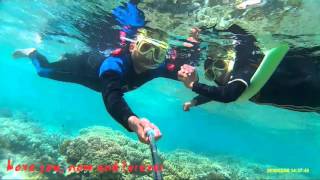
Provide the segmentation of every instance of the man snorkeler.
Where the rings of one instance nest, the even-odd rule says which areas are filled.
[[[224,32],[220,31],[221,34],[229,32],[228,38],[234,41],[233,45],[229,46],[209,46],[209,51],[206,62],[204,63],[205,75],[208,80],[215,81],[218,86],[210,86],[200,83],[196,70],[193,66],[187,65],[183,65],[178,73],[179,78],[186,86],[199,95],[191,101],[184,104],[184,110],[188,111],[191,107],[200,105],[212,101],[227,103],[233,102],[239,99],[242,95],[250,86],[250,81],[260,64],[263,56],[260,50],[256,45],[256,41],[255,37],[249,34],[237,25],[233,25]],[[306,49],[298,50],[294,49],[289,51],[283,59],[281,63],[267,83],[263,87],[255,96],[250,99],[251,101],[262,104],[269,104],[292,110],[306,112],[320,112],[319,104],[320,100],[319,89],[320,91],[320,81],[318,57],[313,52],[318,49]],[[233,54],[228,51],[235,51],[235,58],[226,54]]]
[[[147,132],[152,129],[155,131],[155,139],[159,139],[161,135],[159,128],[147,120],[139,118],[130,108],[123,97],[124,93],[137,88],[143,84],[157,77],[163,77],[177,80],[177,72],[180,66],[186,63],[190,64],[198,58],[198,48],[194,38],[181,42],[184,46],[180,47],[168,44],[169,35],[160,30],[145,27],[146,24],[144,14],[136,5],[140,2],[136,0],[130,0],[125,7],[121,6],[113,10],[113,14],[122,27],[120,34],[120,46],[117,48],[107,57],[100,53],[84,53],[80,55],[66,55],[61,60],[51,63],[34,48],[18,50],[13,54],[13,58],[30,58],[39,76],[65,82],[77,83],[85,86],[91,89],[102,93],[103,100],[106,108],[113,118],[129,131],[137,134],[141,142],[148,143]],[[192,34],[196,33],[195,29]]]

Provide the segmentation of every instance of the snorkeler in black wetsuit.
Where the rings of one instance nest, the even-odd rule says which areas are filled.
[[[213,53],[209,54],[204,66],[207,79],[214,80],[219,86],[210,86],[198,82],[198,78],[194,67],[187,65],[182,66],[179,72],[179,79],[183,81],[186,86],[199,95],[190,102],[184,103],[184,110],[188,111],[190,107],[203,104],[213,100],[226,103],[236,101],[250,85],[250,81],[263,57],[259,48],[255,45],[256,41],[255,37],[251,35],[237,25],[233,25],[224,32],[229,32],[229,36],[234,42],[233,46],[235,53],[235,58],[230,60],[225,57],[218,57]],[[320,89],[320,76],[318,70],[320,67],[316,62],[316,57],[306,49],[298,51],[296,50],[290,50],[284,58],[276,71],[264,87],[260,91],[257,95],[250,99],[257,103],[269,104],[297,111],[309,111],[320,112],[319,105],[320,107],[320,97],[317,93]],[[225,33],[219,30],[219,33]]]
[[[144,13],[137,8],[138,1],[132,0],[123,7],[119,7],[114,10],[113,14],[123,27],[120,33],[120,48],[116,49],[108,56],[98,53],[86,53],[79,55],[67,55],[59,61],[51,63],[42,55],[34,49],[27,49],[19,50],[14,53],[14,58],[29,57],[40,76],[60,81],[76,83],[80,84],[102,93],[104,103],[108,112],[116,120],[129,131],[135,131],[141,141],[147,143],[148,139],[145,132],[153,128],[155,132],[155,138],[158,139],[161,135],[160,130],[153,124],[146,120],[140,120],[137,115],[133,113],[123,97],[123,93],[132,90],[153,79],[159,77],[164,77],[177,80],[177,75],[178,67],[185,63],[192,64],[193,61],[197,61],[198,55],[198,44],[187,40],[182,43],[189,47],[180,47],[169,45],[167,42],[168,35],[162,31],[145,27]],[[190,56],[185,56],[186,48]]]

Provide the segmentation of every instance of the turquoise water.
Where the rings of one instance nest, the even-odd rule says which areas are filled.
[[[194,94],[185,89],[180,83],[165,79],[157,79],[132,92],[126,94],[125,98],[136,113],[151,120],[162,130],[163,137],[158,144],[160,150],[167,152],[178,149],[187,149],[207,156],[228,155],[254,162],[284,168],[310,168],[311,173],[307,175],[314,178],[320,176],[320,116],[316,113],[300,113],[247,102],[227,105],[215,102],[203,106],[186,113],[182,111],[182,103],[192,98]],[[90,18],[97,17],[106,11],[110,11],[118,3],[103,2],[89,3],[82,1],[42,1],[30,0],[26,1],[12,0],[2,0],[0,4],[0,76],[0,108],[5,108],[26,113],[32,120],[38,122],[49,131],[58,132],[67,135],[76,135],[79,129],[95,125],[107,126],[126,133],[130,137],[137,139],[134,135],[128,133],[109,116],[105,110],[101,95],[79,85],[59,82],[38,77],[30,61],[24,59],[15,61],[11,57],[12,52],[18,48],[35,47],[53,61],[64,53],[69,53],[83,51],[90,49],[86,44],[87,35],[77,29],[75,23],[83,23],[90,22]],[[85,16],[90,10],[95,10],[92,16]],[[48,32],[59,32],[60,35],[48,35]],[[69,36],[61,35],[62,31]]]

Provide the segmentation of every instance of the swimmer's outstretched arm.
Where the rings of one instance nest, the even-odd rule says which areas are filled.
[[[121,75],[113,71],[109,71],[104,73],[101,77],[102,81],[102,94],[104,103],[107,110],[113,118],[117,121],[130,132],[135,132],[139,138],[140,142],[147,143],[149,142],[147,135],[147,130],[153,129],[155,133],[155,139],[157,140],[162,136],[159,128],[146,119],[141,119],[134,114],[123,97],[123,93],[121,87]]]
[[[243,82],[239,81],[235,81],[233,82],[228,84],[224,86],[210,86],[200,83],[196,82],[193,84],[192,91],[200,95],[209,98],[207,99],[196,97],[195,102],[196,100],[196,105],[200,105],[204,103],[208,102],[208,99],[216,101],[225,103],[229,103],[237,100],[245,90],[247,87]]]
[[[133,131],[129,126],[128,119],[132,116],[136,116],[126,102],[123,97],[123,93],[121,89],[121,76],[119,75],[115,72],[110,71],[105,73],[104,73],[102,77],[101,76],[102,82],[102,94],[104,103],[107,110],[113,118],[117,121],[130,132],[134,132]]]
[[[184,84],[187,88],[192,89],[192,91],[198,94],[209,98],[212,100],[226,103],[234,101],[242,94],[247,87],[247,85],[241,80],[236,79],[230,82],[223,86],[210,86],[205,84],[199,83],[199,79],[195,69],[193,66],[187,65],[183,65],[178,73],[178,77]]]
[[[206,103],[212,100],[215,101],[226,103],[232,102],[238,99],[245,90],[247,86],[243,81],[239,80],[230,81],[229,83],[223,86],[211,86],[203,84],[198,82],[198,77],[196,73],[195,68],[189,65],[183,65],[178,73],[178,76],[180,80],[184,83],[186,87],[191,89],[196,93],[200,95],[194,99],[190,102],[185,103],[184,108],[186,110],[188,110],[191,106],[195,106]]]
[[[217,86],[219,87],[214,86],[210,86],[203,84],[199,83],[195,83],[193,86],[192,90],[198,94],[200,94],[194,98],[190,101],[185,103],[183,109],[188,112],[191,107],[198,106],[207,103],[211,101],[216,101],[224,103],[228,103],[236,101],[241,95],[243,93],[247,86],[243,83],[240,81],[236,81],[224,86]]]

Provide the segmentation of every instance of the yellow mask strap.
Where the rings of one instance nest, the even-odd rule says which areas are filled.
[[[165,42],[150,38],[147,37],[142,34],[140,34],[139,36],[138,34],[137,41],[137,42],[142,41],[148,42],[149,43],[153,45],[167,50],[168,49],[170,48],[169,44]]]

